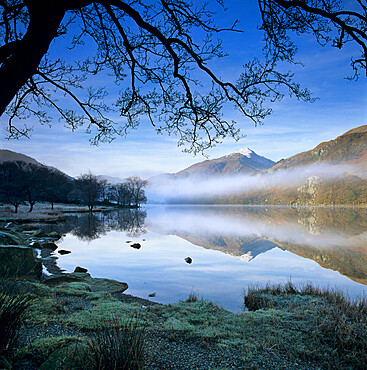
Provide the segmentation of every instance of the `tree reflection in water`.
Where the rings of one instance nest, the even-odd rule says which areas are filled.
[[[65,224],[63,232],[66,233],[70,232],[79,239],[83,241],[91,241],[101,237],[110,231],[123,231],[132,237],[136,237],[142,234],[146,233],[145,220],[147,215],[145,211],[138,209],[119,209],[119,210],[101,213],[90,213],[82,215],[72,216],[68,216]]]

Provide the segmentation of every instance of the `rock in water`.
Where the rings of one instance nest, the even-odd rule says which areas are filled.
[[[139,243],[133,243],[135,244],[131,244],[131,247],[135,249],[140,249],[141,248],[141,244]]]
[[[72,253],[70,252],[72,251],[64,250],[60,250],[57,252],[61,255],[64,255]]]
[[[151,293],[147,296],[151,297],[155,297],[156,295],[155,291],[154,293]]]
[[[185,260],[186,263],[191,264],[192,262],[192,258],[190,257],[186,257]]]

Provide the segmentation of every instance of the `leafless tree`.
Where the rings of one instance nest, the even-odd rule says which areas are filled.
[[[289,33],[294,32],[297,34],[313,34],[320,45],[324,46],[330,44],[334,47],[341,49],[346,43],[354,43],[359,46],[360,51],[360,55],[351,56],[351,65],[354,72],[352,78],[358,78],[360,69],[367,76],[367,0],[357,0],[349,2],[350,9],[345,8],[346,1],[336,0],[258,0],[263,22],[262,28],[266,31],[266,49],[271,52],[277,54],[279,58],[294,62],[294,58],[297,51],[297,47]]]
[[[92,211],[94,207],[98,201],[102,200],[101,198],[104,192],[104,188],[106,184],[106,181],[100,179],[95,175],[90,172],[80,175],[77,179],[76,187],[78,191],[80,199],[83,204],[87,205],[89,210]]]
[[[221,28],[214,23],[216,16],[212,9],[224,7],[223,0],[212,1],[209,8],[205,1],[172,0],[0,0],[0,115],[8,115],[8,137],[28,136],[32,128],[26,125],[22,127],[19,120],[35,116],[42,124],[51,124],[50,107],[55,111],[63,122],[72,129],[84,126],[91,135],[91,142],[110,141],[118,135],[124,135],[138,126],[140,117],[148,117],[157,132],[177,135],[181,145],[185,144],[187,151],[197,152],[208,148],[227,136],[239,139],[240,133],[236,124],[222,117],[222,108],[230,102],[257,125],[271,112],[265,102],[281,99],[286,92],[306,101],[312,100],[310,93],[294,82],[290,72],[281,73],[276,70],[278,60],[293,60],[295,48],[287,33],[290,29],[298,33],[314,32],[319,42],[327,41],[333,32],[338,32],[338,38],[334,38],[334,44],[339,47],[350,40],[362,47],[362,56],[353,61],[353,68],[365,68],[365,30],[366,11],[365,0],[355,0],[361,11],[344,11],[341,1],[321,0],[284,1],[278,0],[259,0],[266,36],[265,57],[261,60],[256,59],[246,62],[238,81],[226,82],[211,68],[213,61],[224,56],[218,34],[225,31],[238,32],[236,23]],[[60,55],[53,59],[48,51],[52,42],[58,42],[65,35],[64,42],[71,40],[68,48],[85,51],[86,57],[71,66]],[[114,82],[121,90],[118,100],[112,105],[104,88],[87,88],[88,83],[96,74],[112,75]],[[122,118],[116,119],[117,112]]]
[[[131,197],[132,204],[129,204],[129,206],[133,205],[135,207],[140,207],[140,203],[144,203],[148,200],[147,199],[145,195],[144,189],[147,185],[147,180],[144,180],[139,177],[135,176],[126,179],[126,184],[128,189],[132,196]]]

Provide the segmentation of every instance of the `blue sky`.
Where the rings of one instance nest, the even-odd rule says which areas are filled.
[[[235,110],[226,109],[225,118],[236,120],[242,132],[246,137],[237,143],[229,139],[205,153],[212,159],[235,151],[242,147],[249,147],[259,154],[276,161],[312,148],[321,142],[330,140],[350,129],[367,123],[367,91],[366,78],[362,76],[358,82],[352,82],[343,78],[351,74],[349,63],[351,55],[358,55],[357,47],[349,44],[341,50],[319,46],[310,35],[296,38],[299,49],[298,59],[304,63],[304,67],[298,66],[289,66],[295,73],[295,80],[311,90],[314,96],[320,98],[314,103],[306,103],[287,98],[272,105],[273,114],[264,120],[264,125],[255,127],[252,122],[244,118]],[[5,140],[5,131],[0,132],[1,147],[29,155],[48,165],[54,166],[73,176],[78,175],[89,170],[95,173],[121,177],[136,175],[147,177],[164,172],[175,172],[194,163],[206,159],[200,155],[196,156],[184,153],[177,146],[177,137],[156,135],[153,128],[144,120],[136,131],[131,132],[127,138],[118,138],[110,144],[102,144],[98,147],[91,146],[83,128],[72,133],[56,120],[52,127],[41,126],[36,122],[26,122],[35,126],[32,139]],[[224,49],[229,53],[228,57],[212,65],[224,79],[234,79],[239,74],[242,64],[260,52],[262,45],[262,32],[255,29],[260,19],[255,1],[228,0],[228,10],[224,19],[229,24],[237,17],[240,21],[239,27],[243,29],[245,33],[224,35]],[[52,55],[60,55],[73,59],[79,57],[70,53],[66,54],[63,42],[54,42],[50,51]],[[5,120],[1,118],[1,126],[5,127]],[[114,86],[107,86],[113,92]]]

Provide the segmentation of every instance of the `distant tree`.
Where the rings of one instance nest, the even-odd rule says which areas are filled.
[[[127,184],[126,183],[122,183],[117,185],[117,193],[118,205],[125,207],[126,206],[130,205],[132,200],[132,196],[133,196]]]
[[[76,188],[77,188],[81,203],[87,205],[89,210],[92,211],[97,202],[101,200],[101,198],[104,193],[104,188],[106,184],[106,181],[100,179],[95,175],[90,172],[78,177],[76,184]]]
[[[72,185],[72,180],[68,178],[61,172],[55,169],[46,166],[23,162],[24,161],[8,161],[0,164],[0,199],[15,206],[15,212],[17,212],[19,205],[28,201],[29,207],[29,212],[32,212],[35,204],[40,201],[46,201],[51,203],[52,210],[54,202],[67,201],[67,196],[71,189]]]
[[[15,211],[16,213],[19,205],[27,201],[29,205],[29,212],[32,212],[34,205],[42,198],[44,191],[44,184],[42,176],[42,171],[46,167],[21,161],[11,161],[2,163],[2,174],[3,180],[2,189],[3,197],[11,204],[15,207]]]
[[[358,197],[358,196],[355,190],[353,189],[351,189],[348,194],[347,197],[347,201],[351,202],[355,201]]]
[[[49,202],[51,204],[51,208],[53,211],[55,202],[68,202],[68,195],[71,191],[73,186],[73,180],[69,178],[63,173],[57,170],[52,168],[44,167],[40,175],[42,179],[43,195],[42,200]]]
[[[36,164],[28,163],[23,163],[21,170],[23,176],[24,190],[25,195],[30,208],[28,212],[32,212],[35,204],[40,201],[44,197],[45,191],[46,178],[45,174],[46,174],[48,170],[45,166],[41,166]]]
[[[126,179],[126,183],[127,187],[131,194],[131,202],[129,206],[133,205],[135,207],[140,207],[140,203],[144,203],[148,200],[147,199],[145,195],[144,189],[147,185],[148,184],[147,180],[144,180],[139,177],[135,176]]]
[[[20,169],[20,165],[19,162],[7,161],[0,164],[0,200],[4,202],[8,203],[14,206],[14,212],[17,213],[19,205],[23,203],[25,199],[24,188],[24,179]]]

